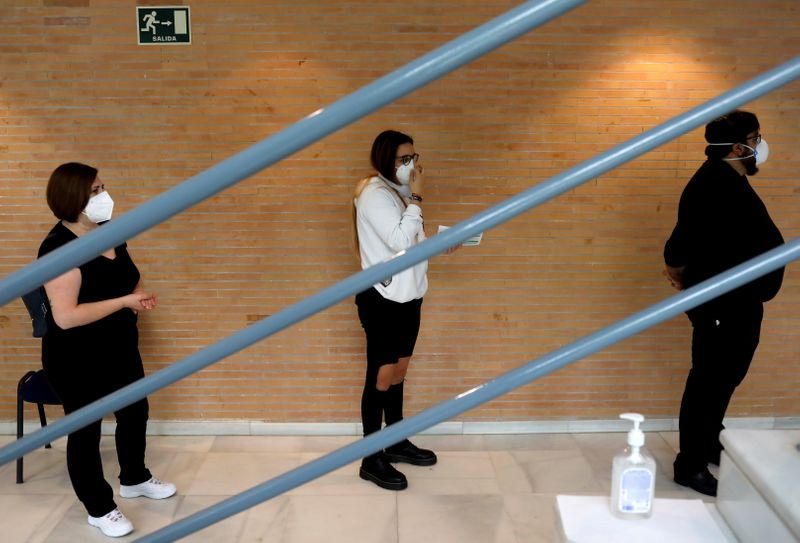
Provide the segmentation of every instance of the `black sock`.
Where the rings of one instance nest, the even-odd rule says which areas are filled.
[[[361,406],[361,413],[364,437],[381,429],[385,402],[386,402],[387,391],[381,391],[376,388],[377,380],[377,371],[373,372],[368,370],[362,395]]]
[[[386,393],[384,408],[385,420],[387,426],[403,420],[403,405],[404,381],[390,386]]]

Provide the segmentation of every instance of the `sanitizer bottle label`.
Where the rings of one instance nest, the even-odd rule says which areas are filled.
[[[639,468],[630,468],[623,471],[620,481],[619,506],[619,510],[624,513],[646,513],[650,511],[651,507],[651,497],[652,475],[648,470]]]

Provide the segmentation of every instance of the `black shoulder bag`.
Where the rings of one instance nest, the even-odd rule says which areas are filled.
[[[48,329],[47,324],[47,315],[49,311],[49,302],[44,287],[42,286],[22,296],[22,299],[27,309],[31,319],[33,337],[41,338],[46,334]]]

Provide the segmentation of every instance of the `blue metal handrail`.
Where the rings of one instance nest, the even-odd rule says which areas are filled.
[[[564,192],[596,177],[731,110],[795,79],[800,76],[800,55],[716,98],[635,137],[542,183],[490,208],[415,246],[396,258],[364,270],[230,336],[195,353],[179,362],[135,382],[19,440],[0,449],[0,466],[59,437],[63,436],[212,364],[374,285],[382,280],[437,254],[473,235],[498,225]]]
[[[135,541],[143,543],[162,543],[174,541],[337,469],[482,404],[655,325],[740,286],[800,258],[800,237],[776,248],[618,322],[500,376],[460,395],[385,428],[364,438],[200,511]]]

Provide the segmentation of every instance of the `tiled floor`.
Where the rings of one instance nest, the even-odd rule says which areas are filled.
[[[436,450],[440,462],[432,467],[398,466],[409,478],[409,488],[401,492],[388,492],[358,478],[358,465],[352,464],[193,535],[183,541],[305,543],[531,543],[552,541],[554,530],[554,499],[556,494],[608,494],[612,457],[625,443],[625,433],[558,434],[459,436],[417,436],[416,444]],[[196,437],[151,437],[148,442],[148,465],[157,477],[177,483],[179,495],[163,501],[117,499],[118,504],[136,527],[134,533],[118,541],[130,541],[348,443],[355,437],[300,437],[200,436]],[[25,484],[16,485],[14,463],[0,467],[0,541],[7,542],[112,542],[86,523],[86,513],[72,492],[65,466],[65,439],[60,439],[51,450],[38,450],[25,457]],[[672,483],[671,474],[677,439],[677,433],[648,433],[647,445],[658,461],[657,497],[702,499],[701,495]],[[112,437],[104,437],[101,445],[107,478],[116,489],[117,466]],[[0,446],[14,439],[0,435]]]

